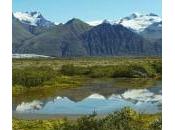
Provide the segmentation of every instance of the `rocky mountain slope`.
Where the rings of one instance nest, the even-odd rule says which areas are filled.
[[[60,57],[81,56],[132,56],[155,55],[161,55],[161,21],[157,20],[152,20],[151,24],[151,17],[159,17],[153,14],[149,14],[149,16],[133,15],[129,17],[126,17],[122,20],[118,21],[118,23],[114,22],[112,23],[106,20],[99,25],[95,26],[91,26],[85,22],[75,18],[68,21],[67,23],[63,24],[56,25],[51,22],[44,20],[46,22],[41,22],[42,20],[37,19],[45,19],[41,14],[39,15],[35,13],[29,13],[21,16],[17,15],[13,17],[13,53],[28,54],[34,54],[52,56]],[[133,23],[138,24],[140,20],[144,25],[145,27],[143,30],[143,26],[134,29],[128,26],[126,26],[128,21],[131,21],[128,23]],[[144,17],[146,20],[143,22],[140,17]],[[137,19],[137,22],[133,22],[133,19]],[[149,21],[147,17],[150,17]]]

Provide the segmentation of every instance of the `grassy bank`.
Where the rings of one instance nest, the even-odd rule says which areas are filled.
[[[76,87],[81,86],[87,79],[94,78],[155,78],[160,79],[162,71],[162,64],[160,58],[117,58],[88,58],[80,59],[82,58],[76,59],[77,58],[71,59],[19,59],[13,60],[13,94],[17,94],[27,90],[28,89],[33,89],[45,87],[54,87],[59,88]]]
[[[121,110],[121,111],[110,114],[105,117],[101,117],[99,118],[94,112],[92,115],[86,116],[73,120],[62,119],[52,120],[23,120],[13,119],[13,130],[161,130],[162,123],[161,120],[161,114],[151,115],[147,115],[138,113],[135,111],[129,108],[125,108]]]
[[[78,87],[84,83],[86,82],[87,78],[78,76],[70,76],[58,75],[54,77],[49,80],[42,81],[42,83],[39,79],[40,84],[38,83],[36,79],[38,79],[38,77],[36,77],[32,80],[33,79],[31,78],[26,77],[25,81],[26,80],[31,80],[33,81],[30,81],[18,83],[15,84],[14,82],[12,90],[13,91],[13,95],[17,95],[25,92],[29,90],[32,91],[38,91],[38,90],[42,91],[50,89],[50,88],[54,89],[61,88],[59,89],[67,88],[71,88]]]

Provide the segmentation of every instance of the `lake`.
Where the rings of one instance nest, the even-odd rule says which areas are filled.
[[[31,116],[37,118],[42,117],[49,117],[57,115],[58,116],[77,116],[90,114],[95,111],[98,115],[103,115],[120,110],[124,107],[130,107],[140,112],[145,113],[152,114],[161,112],[162,108],[162,82],[158,80],[150,79],[91,79],[85,84],[80,87],[75,88],[57,89],[56,88],[52,89],[46,89],[35,91],[29,91],[17,96],[13,97],[13,115],[20,118],[27,117],[31,119]]]

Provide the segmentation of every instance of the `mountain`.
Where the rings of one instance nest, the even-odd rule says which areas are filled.
[[[26,53],[42,55],[55,56],[61,56],[65,57],[70,56],[110,56],[119,55],[117,56],[131,55],[135,56],[142,55],[160,55],[159,50],[160,50],[159,46],[154,46],[154,44],[146,40],[139,35],[131,31],[125,27],[121,25],[112,25],[105,21],[101,24],[95,27],[92,27],[80,20],[74,18],[65,24],[61,24],[49,31],[41,34],[30,39],[25,41],[22,46],[18,49],[18,53]]]
[[[141,35],[145,38],[147,39],[156,41],[157,40],[162,39],[162,22],[156,22],[150,25],[146,28],[145,27],[144,31],[140,32],[140,36]]]
[[[131,31],[125,27],[119,24],[113,25],[106,21],[101,24],[93,28],[87,32],[86,32],[82,35],[83,43],[84,47],[86,48],[87,52],[90,56],[112,56],[116,55],[119,56],[130,55],[134,56],[143,55],[155,55],[160,54],[159,51],[162,48],[157,47],[157,49],[154,44],[146,40],[139,35]]]
[[[149,40],[151,40],[155,41],[162,38],[162,18],[157,15],[153,13],[145,14],[145,15],[137,13],[134,13],[126,17],[122,18],[118,20],[108,20],[108,24],[109,23],[113,25],[118,24],[124,25],[122,26],[126,27],[132,31],[137,33],[145,38]],[[100,24],[104,22],[102,21],[98,20],[100,21],[93,21],[87,23],[91,24],[89,25],[96,26]]]
[[[122,18],[118,20],[119,19],[115,20],[107,20],[110,24],[114,25],[115,24],[120,24],[129,29],[130,29],[135,32],[139,33],[145,30],[146,28],[155,23],[161,22],[162,21],[161,18],[157,15],[153,13],[147,14],[143,15],[145,14],[134,13],[126,17]],[[89,24],[93,26],[96,26],[102,23],[103,23],[104,20],[97,20],[99,21],[94,21],[86,22]]]
[[[131,16],[125,17],[123,18],[116,22],[120,24],[121,24],[126,27],[131,29],[136,32],[139,33],[143,31],[151,25],[155,23],[160,22],[162,21],[160,17],[157,15],[152,13],[144,15],[138,13],[134,13],[130,15]]]
[[[23,26],[25,28],[31,33],[34,35],[37,35],[49,30],[51,30],[49,29],[55,26],[55,24],[54,23],[44,18],[42,14],[39,12],[24,12],[26,13],[21,12],[17,12],[13,14],[15,18],[19,20]]]
[[[158,41],[158,39],[161,43],[160,39],[162,39],[162,19],[157,15],[152,13],[144,15],[143,15],[136,13],[135,13],[131,14],[131,15],[120,20],[119,21],[118,23],[121,24],[126,27],[139,34],[148,40],[153,41]]]
[[[79,38],[80,34],[84,33],[84,32],[89,30],[92,27],[82,21],[74,18],[66,23],[67,24],[61,24],[57,26],[56,26],[49,31],[45,32],[26,41],[22,44],[24,45],[19,48],[18,49],[18,53],[32,53],[41,55],[56,56],[81,56],[86,55],[86,52],[82,46],[81,42]]]
[[[12,34],[13,38],[12,43],[12,51],[13,53],[17,52],[19,47],[21,46],[24,41],[33,37],[33,33],[32,35],[28,30],[26,30],[18,19],[16,19],[12,14],[12,22],[13,20],[12,25]]]
[[[157,15],[153,14],[144,15],[134,14],[124,18],[117,21],[113,21],[105,20],[100,24],[95,26],[91,26],[85,22],[79,19],[75,18],[70,20],[64,24],[60,24],[56,25],[51,22],[50,26],[45,26],[45,24],[38,24],[37,20],[31,20],[29,19],[39,18],[45,19],[42,15],[36,12],[34,13],[27,13],[27,17],[24,21],[25,15],[17,18],[13,14],[13,53],[26,54],[33,54],[51,56],[60,57],[83,56],[140,56],[151,55],[149,56],[157,55],[161,55],[162,51],[162,38],[161,34],[162,28],[162,22],[158,20]],[[28,18],[31,22],[26,22]],[[150,19],[154,17],[154,21]],[[134,26],[134,22],[138,27]],[[135,30],[130,28],[135,27]],[[141,29],[143,31],[137,31]],[[129,22],[131,26],[129,26]]]
[[[22,13],[24,12],[18,12],[14,13],[14,17],[15,17],[23,23],[26,24],[34,26],[47,27],[53,26],[54,24],[54,23],[50,21],[45,19],[40,12],[36,12],[36,11],[34,12],[28,12]]]

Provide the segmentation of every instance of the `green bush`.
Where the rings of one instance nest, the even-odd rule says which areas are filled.
[[[77,120],[77,127],[78,129],[76,130],[99,130],[100,125],[98,120],[93,116],[83,116],[85,117],[81,117],[81,118]]]
[[[157,73],[162,74],[162,62],[160,61],[155,61],[151,63],[150,64]]]
[[[142,126],[139,126],[143,124],[141,123],[140,125],[139,115],[138,113],[130,108],[126,108],[128,107],[124,108],[121,111],[117,112],[114,113],[106,117],[103,122],[104,122],[103,129],[105,130],[109,129],[107,130],[141,130]]]
[[[61,71],[62,74],[70,76],[79,75],[85,75],[93,78],[106,77],[111,77],[116,78],[120,77],[131,78],[144,78],[148,77],[152,78],[158,76],[156,75],[161,75],[161,70],[162,66],[160,62],[154,62],[148,63],[150,62],[147,62],[143,63],[131,63],[115,65],[107,65],[105,66],[99,65],[87,67],[75,66],[71,64],[65,65],[62,66]]]
[[[115,66],[114,71],[113,69],[114,72],[112,76],[113,78],[122,77],[132,77],[132,71],[133,71],[130,66],[126,65],[121,65],[123,66]]]
[[[157,130],[161,130],[162,128],[162,118],[157,119],[159,120],[154,120],[150,125],[150,129]]]
[[[43,66],[41,67],[27,67],[23,69],[13,69],[13,73],[12,77],[13,85],[21,85],[27,87],[34,87],[40,85],[45,81],[47,81],[54,77],[55,77],[56,74],[54,70],[51,68],[47,66]]]
[[[71,76],[76,75],[84,75],[89,73],[89,69],[86,67],[75,66],[71,64],[66,64],[68,65],[63,65],[61,69],[61,73],[65,75]]]
[[[30,121],[24,120],[13,120],[13,130],[61,130],[161,130],[162,124],[162,122],[160,118],[160,114],[158,117],[153,115],[149,115],[145,116],[137,112],[130,108],[126,107],[121,110],[122,111],[115,112],[104,117],[99,118],[94,114],[88,116],[84,116],[76,120],[69,120],[65,119],[55,120],[28,120]]]
[[[94,66],[90,67],[90,69],[89,76],[93,78],[106,77],[111,77],[111,75],[112,75],[114,71],[114,67],[112,66]]]

